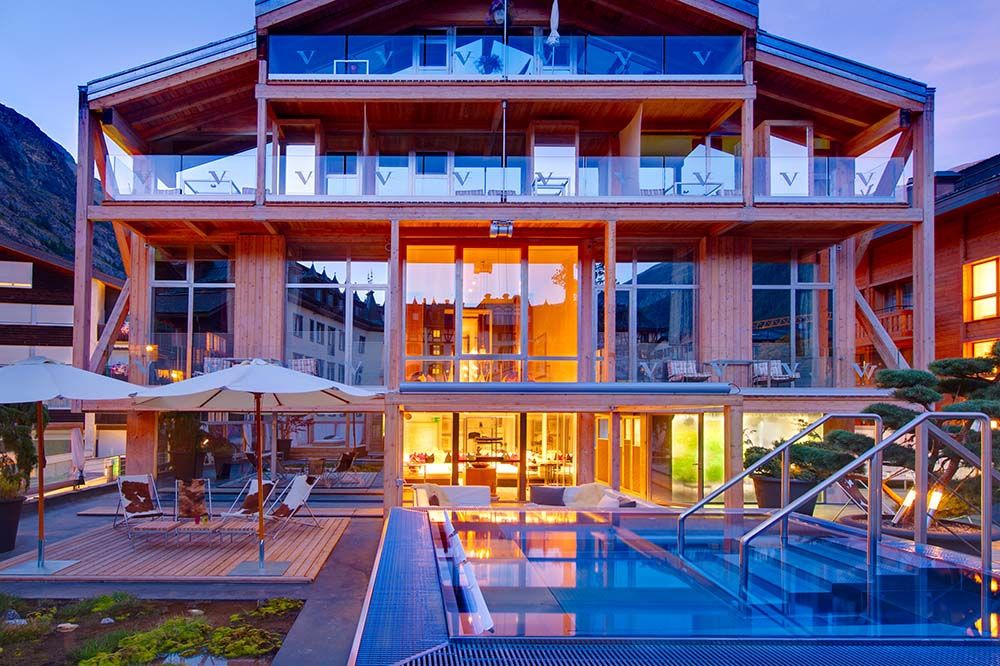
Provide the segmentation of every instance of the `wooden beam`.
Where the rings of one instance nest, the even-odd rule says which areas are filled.
[[[278,24],[323,8],[329,5],[338,4],[338,0],[299,0],[285,6],[271,11],[261,15],[256,18],[256,27],[259,32],[267,31],[270,28]]]
[[[743,423],[744,411],[742,405],[731,405],[723,408],[724,434],[724,477],[727,481],[743,471]],[[724,507],[728,509],[743,508],[744,500],[743,484],[737,484],[723,494]]]
[[[402,359],[404,344],[402,332],[404,324],[403,291],[402,259],[400,241],[400,222],[397,218],[390,221],[389,279],[387,300],[389,304],[389,348],[387,387],[390,391],[398,391],[403,372]]]
[[[836,245],[833,250],[834,276],[833,331],[834,335],[833,346],[834,363],[832,368],[834,375],[834,387],[853,388],[858,377],[854,371],[857,338],[854,293],[857,289],[856,284],[856,273],[855,242],[853,238],[849,238]]]
[[[758,98],[764,97],[788,104],[843,123],[852,125],[861,129],[868,127],[866,122],[837,113],[816,105],[811,104],[758,87]]]
[[[201,130],[205,133],[215,133],[227,135],[219,141],[230,141],[235,137],[239,137],[242,133],[250,134],[252,130],[246,130],[241,126],[237,128],[232,127],[224,128],[220,131],[213,131],[208,127],[208,123],[219,123],[230,118],[245,114],[250,110],[246,108],[236,108],[223,111],[196,114],[180,122],[158,126],[150,135],[148,141],[154,143],[192,131]]]
[[[914,130],[914,152],[913,197],[914,205],[921,207],[923,214],[922,223],[914,227],[912,232],[913,244],[913,359],[915,368],[926,369],[935,356],[935,212],[935,178],[933,162],[934,154],[934,103],[933,92],[922,114],[918,116]]]
[[[612,410],[610,414],[609,433],[610,475],[610,487],[615,490],[620,490],[621,486],[621,472],[622,468],[621,459],[621,415],[618,411]]]
[[[742,104],[741,123],[741,133],[742,153],[741,158],[743,204],[751,211],[754,203],[754,180],[756,152],[755,143],[754,104],[753,100],[744,100]]]
[[[909,368],[909,365],[865,298],[856,286],[854,292],[854,300],[863,317],[863,321],[867,326],[872,335],[873,345],[881,357],[886,367],[891,369],[902,368]]]
[[[94,197],[93,187],[94,173],[93,144],[91,133],[92,122],[96,122],[88,108],[86,88],[81,86],[79,90],[78,119],[78,154],[76,192],[74,275],[73,364],[78,368],[89,369],[90,351],[92,339],[91,324],[93,289],[93,223],[87,214]]]
[[[90,357],[89,368],[98,373],[102,372],[107,362],[113,347],[119,336],[120,330],[128,314],[128,305],[130,297],[131,281],[127,279],[106,322],[93,353]]]
[[[904,128],[902,111],[897,109],[891,112],[879,121],[863,130],[843,143],[841,152],[848,156],[858,156],[877,146]]]
[[[266,143],[268,105],[266,97],[257,98],[256,152],[255,205],[263,206],[265,202],[266,176]],[[267,63],[263,59],[259,61],[258,77],[260,83],[265,83],[267,78]],[[273,168],[278,169],[279,165],[274,163]]]
[[[604,289],[605,293],[604,324],[603,372],[600,381],[613,383],[615,379],[616,365],[615,333],[616,325],[616,273],[617,243],[616,220],[608,220],[605,225],[604,240]]]
[[[539,83],[531,80],[511,82],[488,80],[471,87],[462,81],[413,81],[402,87],[397,83],[338,81],[336,85],[327,86],[311,84],[270,82],[256,87],[256,96],[278,101],[382,101],[411,102],[430,99],[441,101],[459,100],[494,103],[498,98],[513,101],[549,101],[555,98],[563,100],[604,101],[635,100],[741,100],[755,98],[755,87],[741,82],[704,84],[626,81],[619,82],[565,81]]]
[[[112,224],[123,265],[126,276],[130,276],[131,266],[131,240],[130,233],[120,221],[113,221]]]
[[[721,19],[739,26],[748,30],[754,30],[757,26],[757,18],[716,0],[674,0],[678,3],[699,11],[712,17],[717,19]]]
[[[140,136],[116,108],[110,108],[103,111],[101,126],[104,133],[124,151],[131,155],[150,154],[148,142]]]
[[[898,185],[907,161],[912,153],[913,145],[913,130],[909,127],[902,130],[890,157],[890,162],[884,170],[875,189],[875,196],[890,196]]]
[[[757,62],[776,68],[795,76],[821,83],[825,85],[884,103],[890,106],[917,111],[922,110],[922,102],[900,95],[845,77],[834,74],[776,55],[757,50]]]
[[[209,238],[209,233],[195,222],[187,220],[182,223],[197,235],[203,239]]]
[[[854,253],[854,268],[855,272],[860,265],[874,236],[874,230],[868,230],[856,236],[856,243]]]
[[[722,111],[709,121],[706,127],[706,133],[711,133],[718,129],[719,127],[743,106],[749,101],[744,100],[742,101],[736,101],[726,105]]]

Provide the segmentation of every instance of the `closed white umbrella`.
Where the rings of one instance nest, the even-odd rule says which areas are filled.
[[[560,36],[558,29],[560,20],[558,0],[553,0],[553,3],[550,16],[550,34],[546,40],[546,43],[550,46],[555,46],[559,44]]]
[[[70,561],[50,562],[46,564],[44,556],[44,472],[45,465],[43,403],[50,400],[60,399],[101,401],[127,398],[141,387],[41,357],[33,357],[17,363],[0,367],[0,404],[36,402],[38,461],[38,543],[37,573],[51,573],[74,563]],[[25,573],[19,567],[7,568],[3,573]]]
[[[263,488],[263,425],[261,412],[286,408],[339,409],[347,405],[364,402],[379,397],[378,393],[346,385],[254,358],[223,370],[195,377],[176,383],[138,391],[134,396],[136,405],[164,410],[191,411],[223,411],[254,412],[258,488]],[[258,575],[281,575],[289,563],[272,563],[271,567],[265,566],[263,493],[258,492],[258,534],[259,542]],[[241,564],[233,573],[248,573]]]
[[[84,473],[85,469],[85,444],[82,430],[79,428],[73,428],[71,432],[71,462],[73,471],[77,474],[78,483],[82,486],[85,481]]]

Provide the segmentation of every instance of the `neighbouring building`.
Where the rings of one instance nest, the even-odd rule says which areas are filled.
[[[935,357],[983,356],[1000,338],[1000,179],[1000,154],[950,171],[940,171],[936,173],[935,232]],[[909,249],[912,239],[911,228],[899,225],[890,225],[860,237],[858,243],[868,248],[861,253],[857,275],[859,289],[871,307],[881,330],[863,318],[858,330],[858,362],[870,366],[895,367],[898,358],[909,364],[913,363],[914,264]]]
[[[24,245],[8,238],[0,242],[0,365],[11,364],[33,356],[42,356],[66,363],[73,361],[74,291],[74,263],[51,253]],[[80,429],[84,435],[85,451],[89,458],[110,456],[125,453],[125,423],[116,415],[73,412],[69,401],[52,401],[48,404],[51,421],[46,434],[47,469],[46,474],[47,486],[58,486],[71,481],[70,441],[72,429]],[[95,271],[89,281],[92,309],[89,324],[94,342],[102,335],[123,286],[121,279]],[[109,358],[92,360],[106,372],[115,362],[124,367],[128,356],[127,346],[109,349]]]
[[[273,359],[351,384],[381,387],[386,397],[364,408],[362,441],[385,456],[385,502],[400,503],[405,481],[490,484],[506,499],[526,498],[531,484],[601,481],[658,502],[695,501],[741,469],[744,443],[770,444],[819,413],[860,409],[884,393],[860,385],[865,369],[856,363],[857,237],[892,223],[914,230],[902,250],[914,260],[912,359],[923,367],[934,357],[933,88],[760,30],[756,0],[564,1],[557,34],[551,32],[551,1],[461,2],[257,0],[255,26],[247,33],[91,82],[79,90],[80,153],[75,363],[90,365],[94,334],[89,281],[92,224],[112,220],[127,243],[129,378],[138,383],[168,383],[248,356]],[[138,411],[128,418],[128,467],[133,473],[156,469],[156,414]],[[341,424],[296,442],[307,447],[345,439]],[[105,196],[89,206],[94,166]],[[744,498],[737,487],[725,499],[734,506]]]

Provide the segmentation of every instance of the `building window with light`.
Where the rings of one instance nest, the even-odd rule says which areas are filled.
[[[150,384],[163,384],[181,380],[205,371],[206,359],[233,357],[234,276],[230,248],[223,246],[200,247],[180,246],[153,249],[150,340],[147,346],[145,360]]]
[[[991,355],[993,347],[1000,340],[996,339],[988,339],[986,340],[974,341],[966,343],[966,356],[970,358],[982,358]]]
[[[1000,257],[995,257],[987,260],[966,264],[965,284],[966,288],[966,321],[976,321],[1000,316]]]

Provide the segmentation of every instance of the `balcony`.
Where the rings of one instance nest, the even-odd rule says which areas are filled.
[[[256,159],[252,151],[228,156],[208,155],[111,155],[107,159],[106,195],[115,200],[158,201],[183,201],[192,199],[230,201],[235,200],[253,200],[256,177]]]
[[[913,333],[913,307],[894,307],[877,311],[876,316],[894,342],[899,342],[912,339]],[[856,345],[861,346],[870,346],[875,344],[874,339],[865,321],[859,319],[857,326],[857,332]]]
[[[857,203],[890,204],[907,202],[906,181],[904,177],[905,162],[902,158],[832,157],[761,157],[755,158],[755,201],[762,203]]]
[[[273,81],[307,80],[506,79],[602,79],[703,80],[729,81],[742,80],[743,57],[742,38],[738,36],[563,36],[556,45],[549,45],[542,30],[536,28],[532,34],[510,36],[505,45],[501,35],[445,29],[431,33],[412,35],[274,35],[269,38],[269,79]]]
[[[738,157],[720,151],[716,154],[701,150],[683,158],[597,157],[508,157],[505,166],[502,157],[465,156],[446,153],[414,153],[398,156],[359,157],[353,154],[320,158],[280,157],[272,200],[301,200],[345,201],[354,200],[418,201],[544,202],[582,201],[670,202],[737,202],[741,200],[741,181]]]

